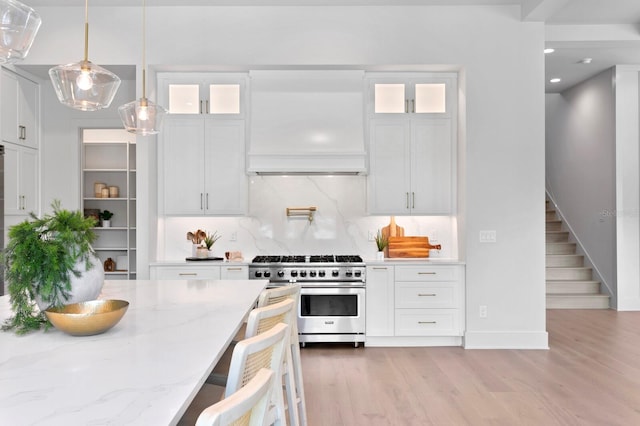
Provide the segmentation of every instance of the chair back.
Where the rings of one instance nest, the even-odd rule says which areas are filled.
[[[289,299],[284,299],[283,301],[270,305],[253,309],[248,316],[245,334],[245,338],[251,337],[262,333],[270,329],[278,323],[283,323],[292,326],[292,322],[294,318],[294,301]]]
[[[263,290],[260,295],[258,301],[258,307],[262,307],[277,303],[282,301],[288,299],[294,300],[295,306],[297,308],[300,290],[300,284],[291,284],[287,285]]]
[[[290,331],[288,325],[279,323],[269,330],[255,336],[248,338],[237,343],[233,351],[225,392],[225,396],[229,396],[248,383],[257,373],[262,368],[267,368],[272,370],[276,377],[280,378],[285,350],[285,345],[288,344]]]
[[[266,416],[270,393],[272,388],[272,383],[275,376],[273,371],[264,368],[259,370],[253,378],[243,387],[233,394],[217,403],[206,408],[197,419],[196,426],[225,426],[229,425],[240,426],[262,426]]]

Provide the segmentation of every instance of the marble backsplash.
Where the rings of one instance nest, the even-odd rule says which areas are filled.
[[[191,255],[191,244],[186,238],[186,232],[201,229],[211,232],[217,231],[222,237],[214,244],[213,251],[216,256],[223,256],[225,251],[242,251],[245,261],[250,261],[255,255],[314,254],[358,254],[367,259],[374,258],[376,250],[375,242],[369,240],[369,234],[389,224],[390,216],[368,216],[366,210],[366,176],[251,176],[249,190],[249,215],[241,217],[160,217],[158,228],[158,261],[181,260]],[[428,236],[431,243],[442,244],[442,250],[432,250],[429,256],[441,258],[457,258],[456,218],[448,216],[396,216],[396,224],[405,228],[405,235]],[[312,222],[303,216],[286,217],[286,207],[304,207],[317,206]]]

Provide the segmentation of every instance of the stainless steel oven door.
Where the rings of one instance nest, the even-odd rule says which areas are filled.
[[[298,316],[299,342],[365,342],[365,287],[332,286],[320,287],[306,287],[301,287]]]

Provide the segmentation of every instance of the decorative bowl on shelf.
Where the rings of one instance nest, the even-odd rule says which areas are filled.
[[[52,307],[44,311],[49,321],[58,329],[68,334],[75,336],[86,336],[99,334],[105,332],[117,324],[125,314],[129,306],[129,302],[122,300],[93,300],[91,301],[71,304],[56,308]]]

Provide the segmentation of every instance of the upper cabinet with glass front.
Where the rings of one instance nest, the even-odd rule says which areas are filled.
[[[443,73],[368,73],[369,97],[367,104],[368,116],[372,118],[377,117],[398,117],[408,114],[418,117],[449,118],[455,103],[453,85],[456,75]]]
[[[245,117],[246,103],[246,94],[247,78],[246,74],[232,73],[158,73],[158,80],[159,91],[158,96],[159,104],[168,109],[170,115],[200,115],[215,118],[232,119],[236,118],[241,119]]]

